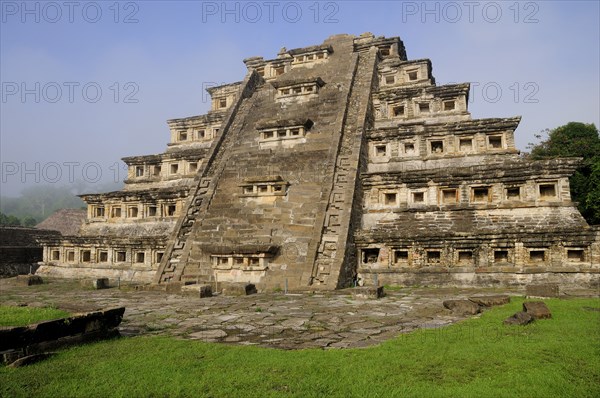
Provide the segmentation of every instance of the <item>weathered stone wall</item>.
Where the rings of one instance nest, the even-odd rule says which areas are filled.
[[[0,349],[1,354],[0,361],[4,363],[10,363],[21,357],[36,354],[79,343],[111,337],[118,336],[117,326],[121,323],[125,309],[121,307],[77,315],[61,319],[47,321],[22,327],[16,327],[0,328]]]
[[[36,270],[38,266],[37,263],[42,260],[43,249],[39,240],[42,238],[60,235],[57,231],[41,230],[33,228],[17,227],[0,227],[0,277],[10,277],[21,274],[26,274]]]
[[[45,240],[43,256],[44,260],[37,273],[41,275],[79,279],[107,277],[130,282],[150,282],[156,272],[164,254],[166,243],[163,237],[132,237],[128,238],[109,236],[91,237],[86,236],[72,237],[62,237]]]

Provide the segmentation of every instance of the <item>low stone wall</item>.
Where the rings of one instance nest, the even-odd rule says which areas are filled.
[[[121,322],[126,307],[120,307],[101,311],[93,312],[56,320],[47,321],[23,327],[0,328],[0,360],[4,363],[10,363],[22,357],[41,353],[68,345],[110,337],[118,335],[117,327]]]
[[[134,283],[151,283],[155,275],[156,271],[152,270],[128,268],[116,268],[82,267],[72,266],[46,265],[42,264],[35,274],[47,277],[75,279],[94,279],[101,278],[118,279],[123,282]]]
[[[38,262],[42,260],[43,250],[38,240],[45,237],[60,235],[57,231],[41,230],[33,228],[19,227],[6,227],[4,226],[0,228],[0,277],[12,277],[33,272],[38,268]]]
[[[379,285],[420,286],[442,287],[446,286],[457,287],[501,287],[524,286],[529,284],[552,283],[567,287],[600,288],[600,269],[593,272],[576,272],[572,273],[550,272],[530,273],[524,274],[504,272],[488,272],[484,273],[470,272],[424,272],[364,273],[360,274],[360,282],[366,286]]]
[[[39,266],[36,262],[32,263],[18,263],[4,264],[0,264],[0,278],[8,278],[13,277],[19,275],[25,275],[31,273],[35,273]],[[1,257],[3,253],[0,253],[0,257]]]

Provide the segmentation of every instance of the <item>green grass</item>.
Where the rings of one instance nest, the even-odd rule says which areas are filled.
[[[464,397],[600,397],[600,313],[582,307],[600,308],[599,301],[593,299],[545,300],[554,315],[552,319],[539,321],[524,327],[502,325],[502,320],[521,309],[522,299],[516,298],[508,305],[485,312],[480,318],[474,318],[446,328],[423,330],[401,336],[378,346],[365,349],[285,351],[252,347],[229,346],[161,337],[139,337],[118,339],[65,350],[47,361],[20,369],[0,368],[0,395],[8,397],[50,396],[121,397],[177,396],[184,397],[402,397],[406,396],[425,397],[457,396]]]
[[[25,326],[34,323],[66,317],[70,315],[69,313],[55,308],[49,307],[40,308],[38,307],[24,307],[0,306],[0,326]]]

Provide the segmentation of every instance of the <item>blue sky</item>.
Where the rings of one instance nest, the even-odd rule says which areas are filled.
[[[409,59],[430,58],[437,83],[472,82],[470,108],[473,118],[523,116],[516,134],[517,147],[523,150],[539,131],[573,121],[600,124],[599,1],[488,2],[356,1],[266,1],[247,2],[179,1],[102,1],[44,2],[0,1],[0,79],[2,86],[0,125],[0,151],[2,166],[1,195],[17,196],[22,188],[35,184],[65,184],[82,179],[90,189],[103,183],[125,178],[120,157],[163,152],[170,138],[165,120],[205,113],[209,106],[204,86],[242,80],[246,72],[242,59],[253,56],[273,58],[281,47],[293,48],[319,44],[331,34],[371,32],[379,36],[398,36],[403,40]]]

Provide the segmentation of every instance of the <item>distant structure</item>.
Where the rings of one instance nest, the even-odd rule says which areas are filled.
[[[81,227],[87,217],[87,213],[85,210],[77,209],[60,209],[56,211],[43,221],[36,225],[36,229],[52,230],[60,232],[60,234],[69,236],[78,234]]]
[[[123,158],[130,169],[124,191],[80,196],[88,204],[87,219],[79,234],[46,240],[42,274],[75,277],[107,276],[143,282],[170,283],[251,282],[260,288],[331,289],[358,284],[494,285],[538,281],[597,285],[600,265],[600,230],[589,227],[571,201],[568,178],[576,168],[577,159],[530,161],[520,157],[512,136],[521,118],[472,119],[468,111],[469,83],[436,86],[430,59],[408,60],[401,39],[367,35],[339,35],[328,38],[323,44],[292,50],[282,49],[275,59],[249,58],[244,61],[249,71],[242,82],[209,88],[213,106],[207,114],[168,121],[172,137],[165,153]]]
[[[42,260],[43,249],[40,240],[59,237],[60,233],[55,231],[16,226],[0,226],[0,278],[11,277],[34,272],[39,267],[38,263]]]

